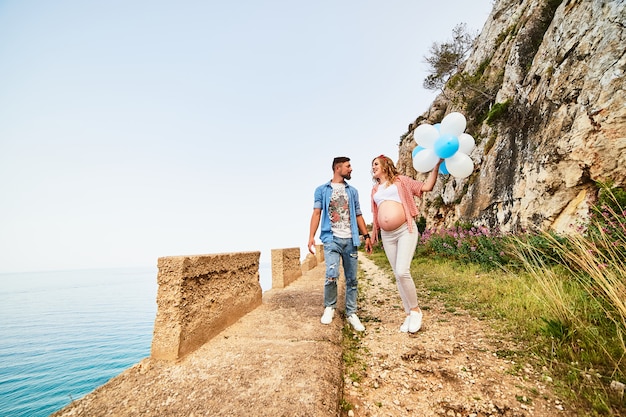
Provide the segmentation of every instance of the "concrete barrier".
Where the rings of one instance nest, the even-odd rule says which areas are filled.
[[[151,349],[151,359],[177,360],[196,349],[262,303],[262,291],[259,278],[259,266],[260,252],[241,252],[234,253],[188,256],[163,257],[158,259],[158,276],[157,311]]]
[[[289,248],[287,249],[271,249],[271,256],[272,284],[272,289],[283,288],[302,276],[302,270],[300,260],[300,248]]]
[[[272,276],[272,289],[280,288],[284,288],[297,279],[304,273],[314,268],[320,263],[324,261],[323,245],[319,244],[315,246],[315,254],[308,253],[304,260],[300,261],[300,248],[272,249],[271,254],[272,266],[271,264]]]

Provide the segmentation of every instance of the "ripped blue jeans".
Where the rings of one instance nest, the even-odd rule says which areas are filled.
[[[344,275],[346,284],[345,299],[345,312],[347,317],[356,312],[357,308],[357,279],[358,257],[357,247],[353,243],[352,238],[341,238],[333,237],[333,242],[323,244],[326,269],[326,275],[324,287],[324,306],[336,308],[337,296],[337,283],[340,273],[339,274],[340,261],[343,261]]]

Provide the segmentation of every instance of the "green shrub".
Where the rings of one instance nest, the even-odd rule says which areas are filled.
[[[491,126],[497,121],[499,120],[507,114],[510,103],[510,100],[506,100],[505,102],[501,103],[495,103],[489,111],[485,120],[486,123]]]

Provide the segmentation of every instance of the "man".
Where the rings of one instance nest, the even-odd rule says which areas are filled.
[[[346,283],[345,300],[346,317],[348,321],[356,331],[364,331],[365,328],[356,314],[357,306],[357,274],[358,262],[357,251],[360,244],[359,232],[364,236],[366,249],[369,254],[372,249],[372,245],[361,210],[357,190],[345,181],[351,179],[352,168],[348,157],[335,157],[332,164],[333,174],[332,180],[316,188],[314,195],[314,206],[310,224],[310,232],[308,246],[310,253],[314,253],[313,248],[315,244],[314,237],[321,220],[320,240],[323,242],[326,267],[326,275],[324,287],[324,304],[325,308],[320,323],[330,324],[334,316],[337,299],[337,281],[339,277],[340,259],[343,263],[344,273]]]

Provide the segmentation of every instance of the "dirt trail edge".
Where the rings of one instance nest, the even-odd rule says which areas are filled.
[[[360,255],[360,265],[365,274],[360,279],[359,312],[367,332],[359,337],[358,355],[365,364],[365,376],[360,379],[344,375],[344,408],[351,408],[343,415],[376,417],[409,416],[571,416],[578,414],[552,393],[551,379],[526,363],[517,363],[510,353],[520,349],[511,342],[499,339],[487,324],[461,311],[448,312],[442,303],[434,298],[424,296],[423,290],[418,287],[418,298],[424,311],[424,322],[421,330],[413,335],[399,332],[399,328],[405,316],[400,307],[401,303],[393,276],[379,268],[366,256]]]

